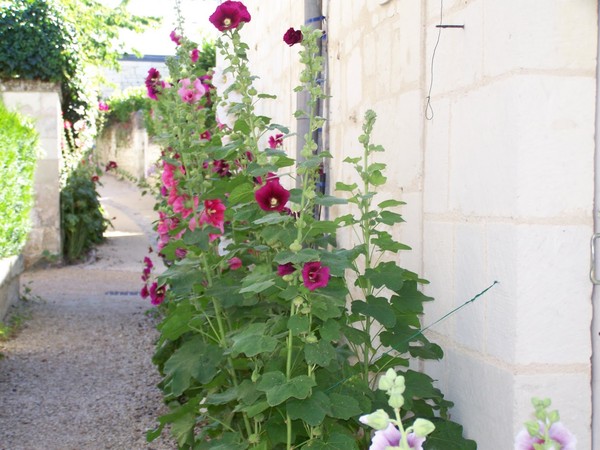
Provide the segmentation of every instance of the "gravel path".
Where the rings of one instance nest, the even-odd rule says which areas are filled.
[[[0,345],[0,349],[5,356],[0,362],[0,450],[78,450],[113,449],[122,450],[151,449],[160,450],[178,448],[165,436],[150,444],[145,441],[145,432],[156,426],[156,418],[164,411],[159,390],[155,387],[160,378],[150,359],[153,352],[153,342],[157,335],[148,302],[139,298],[141,264],[151,242],[152,198],[141,198],[136,188],[109,177],[103,177],[102,203],[113,220],[114,227],[108,230],[106,243],[99,247],[94,259],[84,264],[26,272],[22,277],[22,284],[31,289],[26,307],[28,318],[18,336]]]

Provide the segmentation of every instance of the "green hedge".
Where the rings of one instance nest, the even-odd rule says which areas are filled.
[[[38,136],[32,124],[18,114],[8,111],[0,101],[0,172],[3,176],[0,176],[0,258],[11,256],[19,253],[25,243],[30,227],[30,211],[33,204],[33,179],[37,153]]]

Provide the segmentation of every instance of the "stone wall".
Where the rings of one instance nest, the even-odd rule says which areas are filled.
[[[18,255],[11,257],[0,259],[0,323],[4,320],[10,306],[18,300],[20,289],[20,276],[24,268],[24,259],[22,255]]]
[[[116,123],[105,127],[96,143],[96,154],[101,162],[115,161],[119,168],[139,179],[143,179],[153,172],[161,151],[159,146],[151,142],[144,127],[142,113],[132,114],[131,120],[124,123]]]
[[[60,88],[58,84],[33,81],[16,81],[4,81],[0,83],[0,94],[5,105],[10,109],[16,110],[33,119],[38,132],[41,151],[37,164],[34,179],[35,200],[32,212],[32,228],[23,252],[26,266],[31,266],[41,259],[44,252],[60,256],[62,251],[60,221],[60,170],[62,129],[62,121],[60,101]]]
[[[423,369],[439,381],[440,387],[454,403],[452,417],[465,426],[465,435],[478,441],[480,450],[512,449],[514,435],[531,414],[530,397],[551,397],[562,418],[578,437],[580,448],[591,448],[590,325],[592,316],[588,242],[593,231],[595,83],[597,32],[597,2],[490,0],[453,0],[444,2],[443,23],[465,25],[442,30],[432,69],[432,55],[439,33],[440,2],[436,0],[324,1],[323,6],[327,36],[327,81],[332,97],[328,106],[327,142],[335,160],[329,171],[330,183],[355,181],[341,160],[359,154],[358,138],[365,109],[373,109],[379,114],[373,139],[385,147],[389,181],[382,195],[407,201],[402,213],[407,222],[395,230],[396,237],[414,249],[401,255],[400,264],[423,274],[431,281],[425,292],[437,299],[427,309],[423,321],[426,326],[468,300],[496,280],[500,283],[485,295],[427,332],[431,339],[441,344],[446,354],[441,363],[427,364]],[[304,22],[302,2],[247,0],[252,19],[241,32],[249,46],[258,90],[279,95],[278,101],[259,106],[261,113],[273,116],[277,122],[292,125],[298,67],[295,48],[284,45],[280,37],[291,26],[297,28]],[[426,99],[431,89],[432,120],[426,119]],[[351,245],[351,235],[340,235],[341,246]],[[293,154],[293,140],[284,145]],[[346,213],[341,207],[332,214]]]

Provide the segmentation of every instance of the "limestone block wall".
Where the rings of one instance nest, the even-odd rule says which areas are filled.
[[[105,164],[109,161],[115,161],[120,169],[124,170],[136,178],[143,179],[154,170],[156,162],[160,156],[160,149],[158,145],[152,143],[144,127],[141,113],[132,114],[131,120],[127,122],[112,124],[108,126],[103,130],[96,143],[96,154],[99,160]]]
[[[60,255],[62,251],[60,223],[60,186],[59,182],[61,151],[62,127],[62,120],[60,104],[60,88],[57,84],[32,81],[3,81],[0,85],[0,94],[5,105],[10,109],[17,110],[21,113],[32,118],[38,131],[41,150],[35,172],[35,202],[32,211],[32,228],[23,252],[26,266],[30,266],[39,260],[45,250],[52,255]]]
[[[464,29],[443,29],[432,65],[432,55],[439,34],[440,0],[324,0],[329,90],[327,141],[335,160],[329,169],[330,183],[356,181],[342,160],[360,153],[357,140],[365,110],[373,109],[379,114],[373,139],[387,148],[381,160],[388,164],[388,183],[379,195],[407,201],[401,211],[406,222],[393,231],[396,237],[414,249],[399,256],[401,264],[424,275],[432,283],[424,289],[437,300],[427,307],[422,325],[427,326],[498,280],[499,284],[482,297],[426,333],[446,350],[443,361],[422,366],[455,405],[451,416],[465,426],[465,435],[478,441],[480,450],[512,449],[514,436],[531,413],[530,397],[551,397],[565,422],[578,437],[578,448],[591,448],[591,284],[589,280],[589,239],[593,231],[595,89],[597,37],[597,2],[490,0],[447,0],[443,2],[443,24],[464,24]],[[251,48],[253,72],[265,78],[256,81],[259,89],[280,95],[277,103],[258,107],[261,113],[283,119],[293,113],[298,69],[293,50],[281,46],[279,37],[288,27],[302,24],[302,2],[245,0],[253,19],[241,32]],[[426,119],[426,100],[431,88],[432,120]],[[352,236],[341,234],[339,245],[350,246]],[[342,207],[331,214],[344,214]]]

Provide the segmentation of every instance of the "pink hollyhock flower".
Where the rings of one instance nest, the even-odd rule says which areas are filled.
[[[280,147],[283,145],[283,134],[279,133],[275,134],[277,135],[271,136],[269,138],[269,146],[272,150],[273,149]]]
[[[170,34],[170,39],[177,45],[181,45],[181,36],[176,34],[176,30],[173,30]]]
[[[549,433],[549,437],[558,444],[561,446],[555,449],[557,450],[576,450],[577,439],[561,422],[555,422],[550,426]],[[544,440],[540,438],[531,436],[525,427],[519,433],[516,437],[514,450],[534,450],[534,444],[544,444]],[[541,421],[539,430],[541,435],[545,435],[545,426]]]
[[[399,446],[402,434],[391,422],[386,429],[382,430],[376,431],[373,437],[369,450],[384,450],[389,447],[393,447],[395,448]],[[407,440],[410,449],[417,450],[423,450],[422,444],[427,439],[424,437],[419,437],[412,433],[407,434]]]
[[[105,169],[106,172],[110,170],[115,169],[118,167],[117,163],[114,161],[109,161],[106,166]]]
[[[72,127],[72,123],[70,121],[66,120],[65,120],[63,124],[65,130],[66,129],[71,129]]]
[[[204,203],[205,208],[201,216],[200,221],[202,223],[207,223],[222,230],[224,223],[224,213],[226,209],[225,205],[221,201],[220,199],[214,199],[212,200],[205,200]]]
[[[302,270],[302,274],[304,285],[311,291],[315,290],[315,289],[327,286],[330,278],[330,269],[326,266],[322,266],[319,261],[313,262],[305,263]]]
[[[220,31],[223,32],[228,30],[237,28],[242,22],[250,22],[251,17],[245,5],[238,1],[227,0],[219,5],[213,14],[209,17],[209,21]]]
[[[148,269],[152,269],[154,266],[151,259],[149,257],[145,256],[144,259],[144,264]]]
[[[188,195],[184,195],[178,196],[173,203],[173,211],[176,213],[180,213],[184,219],[185,219],[192,215],[197,208],[199,204],[199,200],[197,196],[194,196],[191,200]]]
[[[98,103],[98,107],[99,111],[101,111],[105,112],[110,110],[110,108],[107,103],[106,103],[103,101],[99,101]]]
[[[208,130],[207,130],[200,134],[200,139],[201,139],[205,140],[210,141],[211,137],[211,132]]]
[[[185,257],[187,254],[187,250],[183,248],[178,248],[180,247],[176,248],[175,253],[176,258],[181,259],[185,258]]]
[[[140,296],[144,299],[148,298],[150,295],[150,293],[147,285],[144,285],[140,291]]]
[[[295,268],[292,262],[281,265],[278,265],[277,271],[277,275],[282,276],[294,273],[295,272]]]
[[[290,192],[280,185],[278,177],[267,181],[265,185],[264,185],[255,192],[255,198],[260,208],[266,211],[282,211],[290,196]]]
[[[285,33],[283,37],[284,42],[291,47],[292,46],[303,41],[303,35],[301,31],[302,30],[294,30],[293,28],[289,28]]]
[[[241,259],[237,257],[234,257],[228,260],[228,262],[229,268],[232,270],[236,270],[242,267],[242,263]]]
[[[158,92],[158,86],[162,86],[160,80],[160,73],[156,68],[152,68],[148,70],[148,74],[145,80],[145,84],[147,89],[147,94],[151,99],[158,100],[157,96]]]
[[[164,286],[158,286],[158,282],[153,282],[149,289],[149,293],[152,305],[160,305],[164,301],[166,292]]]
[[[190,58],[192,62],[192,63],[196,63],[198,61],[200,53],[198,49],[196,48],[194,48],[190,53]]]

